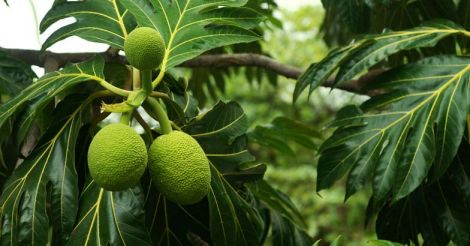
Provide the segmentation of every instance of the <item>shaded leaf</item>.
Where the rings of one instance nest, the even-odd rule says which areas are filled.
[[[33,80],[36,76],[32,70],[30,65],[24,63],[18,60],[17,60],[5,53],[0,51],[0,95],[5,95],[14,96],[26,87],[31,84]]]
[[[468,153],[470,147],[467,142],[463,142],[458,155],[446,173],[437,182],[430,184],[424,184],[417,190],[410,195],[401,200],[396,203],[390,203],[380,211],[376,224],[378,237],[399,242],[406,243],[411,240],[418,245],[417,234],[421,234],[424,241],[424,245],[446,245],[451,240],[458,245],[467,245],[470,241],[470,229],[467,222],[469,219],[470,205],[466,191],[470,184],[470,175]]]
[[[187,125],[181,128],[197,140],[204,150],[209,159],[224,177],[237,180],[242,179],[258,179],[262,178],[265,170],[265,165],[261,164],[256,164],[248,168],[240,164],[254,162],[254,157],[247,151],[247,139],[245,134],[248,128],[248,122],[245,114],[240,106],[235,102],[229,102],[227,103],[219,102],[209,111],[202,115],[197,117]]]
[[[81,116],[86,108],[83,104],[71,113],[56,119],[58,124],[53,125],[42,141],[40,146],[35,149],[13,173],[6,182],[0,198],[0,230],[1,234],[0,239],[1,244],[46,245],[49,239],[49,229],[52,228],[55,242],[62,244],[69,239],[78,209],[78,192],[77,175],[75,169],[75,146],[80,128],[87,120]]]
[[[208,195],[209,203],[210,223],[211,235],[214,245],[260,245],[259,238],[263,231],[263,225],[262,220],[258,212],[248,202],[243,199],[231,185],[224,179],[222,174],[214,168],[212,177],[211,190]]]
[[[86,81],[92,80],[99,81],[103,81],[103,72],[104,60],[100,57],[96,57],[95,59],[78,64],[70,65],[62,70],[47,74],[19,93],[16,96],[0,106],[0,129],[11,120],[23,109],[22,114],[17,126],[18,132],[17,136],[18,142],[22,141],[39,112],[58,94],[73,86]]]
[[[266,181],[259,181],[248,186],[255,197],[260,200],[261,204],[268,208],[270,219],[270,223],[272,227],[272,235],[273,245],[312,245],[313,240],[307,233],[305,229],[306,225],[300,213],[289,198],[284,194],[270,186]]]
[[[113,192],[107,191],[99,187],[93,180],[89,180],[82,193],[80,199],[80,208],[77,221],[67,245],[151,245],[150,237],[145,227],[145,215],[143,202],[144,200],[142,189],[138,186],[134,188],[118,192]]]
[[[319,138],[321,134],[311,127],[298,121],[284,117],[278,117],[273,120],[271,124],[266,126],[256,126],[256,128],[248,134],[250,141],[272,148],[276,149],[286,154],[294,155],[294,150],[289,146],[289,142],[294,142],[301,145],[306,148],[315,149],[317,145],[313,142],[313,138]]]

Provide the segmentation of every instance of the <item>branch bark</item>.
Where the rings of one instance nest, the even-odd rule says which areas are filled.
[[[296,79],[303,73],[302,69],[283,64],[267,56],[258,54],[245,53],[239,54],[226,54],[204,55],[198,57],[187,61],[178,66],[180,67],[195,68],[216,68],[239,67],[257,67],[269,70],[287,78]],[[0,48],[0,51],[4,52],[28,64],[43,67],[47,60],[53,60],[57,63],[59,67],[63,67],[68,63],[75,63],[84,61],[98,55],[102,55],[106,61],[112,61],[127,64],[127,60],[124,56],[120,56],[116,50],[110,50],[100,53],[55,53],[47,51],[43,52],[35,50],[9,49]],[[379,92],[373,91],[363,92],[362,88],[384,71],[382,70],[374,70],[357,80],[353,80],[338,87],[340,89],[358,94],[376,95]],[[332,79],[323,84],[324,87],[332,87],[333,81]]]

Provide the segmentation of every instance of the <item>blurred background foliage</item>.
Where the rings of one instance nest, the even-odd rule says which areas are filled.
[[[225,73],[225,91],[217,91],[217,96],[223,100],[234,100],[240,103],[248,116],[251,127],[250,149],[259,161],[268,164],[266,179],[276,188],[289,195],[306,220],[309,234],[317,240],[322,238],[322,243],[328,244],[335,240],[338,235],[342,235],[341,245],[364,245],[374,237],[373,228],[364,228],[364,213],[367,205],[369,194],[361,193],[344,202],[344,183],[339,183],[333,188],[315,195],[316,173],[316,148],[331,133],[323,128],[333,118],[335,113],[344,105],[364,101],[365,97],[337,90],[322,88],[314,92],[309,98],[305,95],[293,106],[292,97],[296,81],[278,76],[275,83],[268,77],[249,76],[249,71],[243,71],[239,73]],[[264,29],[264,40],[261,45],[263,51],[282,63],[305,69],[312,63],[320,60],[327,55],[329,48],[325,43],[320,30],[324,15],[323,6],[304,6],[295,10],[276,10],[274,15],[283,25],[278,27],[273,22]],[[280,117],[287,117],[303,123],[298,128],[311,132],[313,146],[300,140],[283,135],[273,120]],[[261,133],[260,128],[279,132],[279,139],[272,140],[284,142],[290,150],[280,148],[271,148],[265,143],[258,143],[253,135]],[[215,101],[209,98],[205,105],[213,105]]]

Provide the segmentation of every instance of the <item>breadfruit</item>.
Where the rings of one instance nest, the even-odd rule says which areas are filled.
[[[89,147],[88,154],[88,165],[91,176],[98,185],[107,190],[114,191],[124,190],[132,187],[136,185],[142,176],[146,168],[148,158],[146,146],[142,138],[137,134],[133,128],[123,124],[118,123],[116,124],[111,124],[101,129],[94,137]]]
[[[124,43],[124,49],[126,57],[129,63],[136,68],[140,70],[150,70],[158,67],[161,63],[164,57],[165,49],[164,41],[160,33],[156,30],[152,28],[146,27],[140,27],[133,30],[127,37]]]
[[[149,170],[153,181],[157,189],[170,201],[184,205],[190,205],[198,202],[209,193],[211,178],[209,162],[203,150],[196,140],[186,133],[178,131],[173,131],[171,133],[158,137],[152,144],[149,150]]]

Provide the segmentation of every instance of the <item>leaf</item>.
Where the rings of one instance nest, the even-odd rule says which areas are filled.
[[[263,205],[268,208],[269,211],[272,229],[272,235],[273,245],[312,245],[313,239],[308,234],[305,229],[306,225],[300,213],[289,198],[284,194],[270,186],[266,181],[262,180],[248,186],[256,198],[260,200]]]
[[[222,174],[214,168],[212,178],[211,189],[208,196],[209,202],[210,223],[211,235],[214,245],[260,245],[259,238],[263,231],[263,225],[261,217],[255,209],[237,193],[237,191],[224,179]]]
[[[22,141],[39,112],[56,96],[60,93],[73,86],[90,80],[103,81],[103,72],[104,60],[100,57],[96,57],[95,59],[78,64],[70,65],[62,70],[47,74],[20,92],[16,96],[0,106],[0,129],[3,128],[8,121],[15,119],[15,116],[22,110],[22,115],[16,126],[18,130],[17,136],[18,142]]]
[[[35,149],[13,173],[6,182],[0,197],[0,244],[4,245],[9,244],[14,245],[18,244],[29,245],[46,245],[49,239],[49,229],[52,228],[55,243],[62,244],[68,240],[73,227],[78,208],[78,193],[77,174],[75,170],[75,146],[80,128],[87,121],[82,115],[86,108],[82,105],[66,116],[60,115],[55,119],[57,123],[50,128],[49,132],[42,140],[40,146]]]
[[[259,39],[258,35],[248,29],[256,27],[263,18],[256,12],[250,9],[242,7],[246,2],[246,0],[224,0],[220,1],[212,0],[182,0],[178,1],[156,0],[151,1],[152,6],[148,5],[147,1],[139,0],[123,0],[122,3],[135,17],[140,26],[150,27],[160,31],[164,39],[166,47],[165,57],[162,63],[162,68],[171,68],[199,55],[206,51],[231,44],[255,41]]]
[[[436,182],[432,184],[424,184],[418,189],[410,195],[395,203],[390,203],[381,210],[377,218],[376,227],[379,238],[382,238],[399,242],[406,243],[411,240],[417,244],[417,240],[418,234],[421,234],[424,241],[424,245],[447,245],[450,240],[458,245],[467,245],[470,241],[470,229],[467,221],[469,220],[470,204],[468,198],[467,189],[470,185],[470,170],[468,167],[468,153],[470,146],[464,141],[460,147],[459,153],[452,164],[444,175]]]
[[[284,246],[288,245],[297,246],[309,246],[313,244],[312,240],[305,231],[300,229],[287,218],[276,212],[271,212],[272,228],[272,246]]]
[[[373,178],[374,197],[378,203],[391,193],[394,200],[405,197],[418,187],[426,178],[429,170],[433,169],[433,177],[438,178],[444,173],[457,152],[465,128],[466,116],[470,106],[463,103],[469,101],[469,58],[446,56],[438,56],[391,70],[379,78],[373,88],[388,90],[388,94],[375,97],[366,102],[362,106],[366,113],[356,110],[346,110],[330,125],[339,129],[322,145],[318,169],[318,190],[329,187],[350,170],[347,185],[347,197],[359,190],[369,178]]]
[[[338,68],[343,62],[355,53],[355,52],[368,44],[368,42],[359,42],[352,45],[344,48],[332,50],[323,60],[317,63],[310,65],[308,69],[301,75],[297,81],[294,92],[293,96],[294,104],[298,98],[303,91],[310,85],[309,96],[317,88],[326,82],[329,78]]]
[[[14,96],[26,87],[31,84],[33,80],[36,76],[34,72],[32,71],[31,66],[17,60],[5,53],[0,51],[0,95],[5,95]]]
[[[206,199],[194,205],[188,206],[183,206],[170,202],[162,195],[159,192],[152,183],[150,175],[145,175],[143,185],[145,192],[146,229],[149,230],[153,245],[187,245],[199,241],[210,242],[208,206]]]
[[[467,31],[455,23],[448,21],[441,20],[426,23],[421,26],[403,31],[391,32],[378,35],[371,35],[367,36],[355,43],[339,50],[331,52],[323,61],[313,65],[299,78],[294,95],[294,102],[303,90],[310,84],[310,95],[313,90],[324,83],[333,72],[339,68],[339,70],[333,85],[337,86],[354,78],[358,75],[390,56],[400,51],[435,46],[440,40],[451,35],[468,35]]]
[[[385,240],[370,240],[369,242],[368,240],[368,245],[379,246],[403,246],[403,244],[393,242]]]
[[[74,18],[75,22],[71,24],[63,26],[51,34],[43,44],[42,49],[44,50],[51,46],[57,42],[71,36],[77,36],[90,41],[108,44],[116,48],[123,49],[124,41],[127,35],[135,26],[135,21],[132,15],[127,14],[127,10],[122,7],[120,1],[114,0],[109,1],[97,0],[92,1],[71,1],[59,3],[53,6],[42,20],[40,24],[40,30],[42,34],[45,31],[52,25],[63,19],[70,17]]]
[[[257,126],[253,131],[249,132],[249,137],[250,141],[272,148],[276,149],[286,154],[295,155],[294,150],[287,144],[290,142],[294,142],[301,145],[306,148],[315,149],[316,145],[312,139],[320,137],[320,133],[311,127],[298,121],[284,117],[278,117],[273,120],[271,124],[266,126]]]
[[[352,79],[360,73],[371,67],[392,54],[394,54],[402,50],[414,49],[420,47],[433,47],[442,39],[450,35],[462,34],[467,35],[466,31],[461,27],[449,21],[437,21],[433,22],[429,22],[420,27],[415,28],[400,32],[392,32],[389,34],[383,34],[378,36],[372,37],[375,42],[366,48],[358,52],[350,59],[342,65],[336,77],[334,85],[338,85]]]
[[[107,191],[99,187],[93,180],[89,180],[81,194],[80,201],[80,209],[78,219],[67,245],[152,245],[150,239],[149,235],[145,227],[145,215],[143,205],[144,200],[142,189],[138,186],[134,188],[118,192],[113,192]]]
[[[261,164],[255,164],[247,168],[241,164],[254,162],[254,157],[247,151],[247,140],[245,134],[248,128],[248,122],[245,114],[240,106],[235,102],[229,102],[227,103],[219,102],[209,111],[201,116],[199,116],[181,129],[186,132],[196,139],[204,150],[208,158],[225,178],[239,180],[243,179],[244,181],[262,178],[265,170],[265,165]]]

